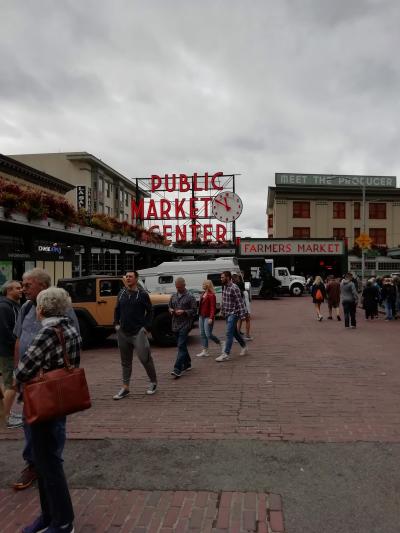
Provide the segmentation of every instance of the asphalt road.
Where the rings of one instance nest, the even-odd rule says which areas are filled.
[[[194,441],[106,439],[102,440],[69,440],[65,453],[65,464],[70,486],[77,488],[96,488],[153,490],[270,491],[282,495],[287,533],[400,533],[400,444],[362,443],[347,444],[262,442],[253,440]],[[4,488],[11,483],[22,466],[20,441],[0,441],[0,486]]]

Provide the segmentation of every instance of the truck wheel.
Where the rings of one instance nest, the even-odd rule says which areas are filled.
[[[299,284],[294,284],[290,289],[290,295],[293,296],[301,296],[303,292],[303,287]]]
[[[176,345],[176,337],[172,330],[170,313],[166,312],[162,312],[153,319],[152,327],[151,331],[153,339],[156,344],[160,346],[172,346]]]
[[[86,349],[90,347],[93,341],[92,330],[88,323],[85,319],[79,317],[78,320],[79,323],[80,333],[82,340],[82,349]]]

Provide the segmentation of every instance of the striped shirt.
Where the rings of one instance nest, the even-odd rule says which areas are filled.
[[[55,326],[59,326],[63,329],[67,353],[72,367],[79,367],[80,361],[80,345],[81,339],[70,319],[67,317],[53,317],[42,320],[42,327],[37,334],[21,359],[14,373],[15,377],[18,382],[25,382],[35,377],[42,368],[45,372],[64,367],[63,350],[55,330]]]

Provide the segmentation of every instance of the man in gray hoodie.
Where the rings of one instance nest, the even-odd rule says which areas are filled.
[[[356,327],[356,311],[358,300],[358,294],[355,286],[353,282],[353,276],[351,273],[347,273],[345,277],[341,283],[341,300],[343,305],[345,326],[347,329],[350,325],[350,328],[355,329]]]

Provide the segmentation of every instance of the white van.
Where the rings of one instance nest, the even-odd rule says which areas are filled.
[[[175,284],[176,277],[183,277],[186,282],[186,288],[199,300],[202,289],[202,284],[204,280],[211,280],[215,286],[217,301],[217,308],[219,308],[221,303],[222,288],[220,276],[222,271],[229,271],[233,273],[241,274],[237,259],[233,257],[221,257],[221,258],[199,261],[183,261],[164,262],[155,267],[141,270],[139,270],[139,279],[150,292],[157,292],[171,294],[176,291]]]

